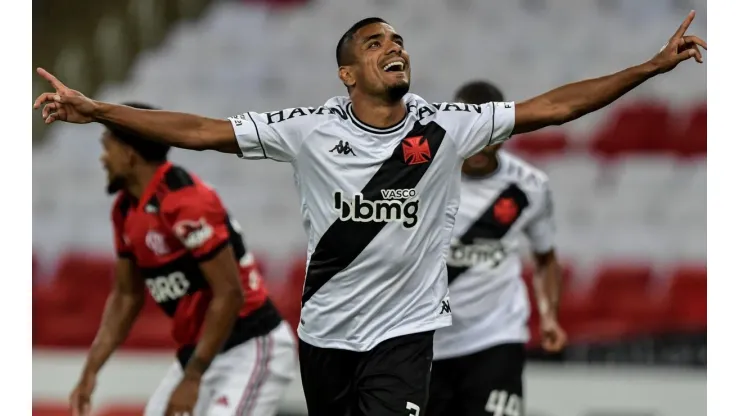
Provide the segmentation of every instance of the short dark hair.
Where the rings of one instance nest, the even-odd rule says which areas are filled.
[[[140,136],[130,131],[117,126],[109,125],[105,125],[115,139],[129,146],[147,162],[159,163],[167,161],[167,155],[170,149],[169,145],[158,143]],[[121,104],[123,105],[139,109],[152,110],[160,109],[150,105],[137,102],[127,102]]]
[[[339,67],[350,64],[353,60],[348,48],[356,32],[365,26],[376,23],[387,23],[384,19],[377,17],[371,17],[360,20],[353,25],[342,35],[336,47],[336,56],[337,64]]]
[[[503,94],[500,89],[490,82],[478,80],[469,82],[460,87],[455,94],[454,99],[470,104],[483,104],[487,102],[501,102],[505,100]]]

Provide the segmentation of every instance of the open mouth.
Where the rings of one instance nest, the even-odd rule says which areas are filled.
[[[405,68],[405,64],[403,61],[399,60],[398,61],[394,61],[387,64],[382,69],[386,72],[402,72]]]

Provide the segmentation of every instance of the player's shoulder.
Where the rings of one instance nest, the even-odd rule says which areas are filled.
[[[498,155],[500,166],[498,176],[503,180],[517,183],[520,188],[534,192],[540,192],[546,190],[549,186],[549,178],[546,173],[529,162],[519,157],[504,150],[499,150]]]
[[[467,125],[475,118],[482,115],[488,115],[491,111],[491,103],[480,104],[472,104],[457,102],[449,102],[445,101],[439,102],[428,102],[421,97],[415,96],[415,102],[419,112],[432,110],[434,119],[443,123],[455,123],[463,125]]]
[[[163,175],[158,187],[158,193],[161,199],[160,203],[163,210],[170,210],[182,204],[196,204],[205,203],[218,198],[216,191],[211,187],[205,183],[195,174],[182,167],[173,164]]]

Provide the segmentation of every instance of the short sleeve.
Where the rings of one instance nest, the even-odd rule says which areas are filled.
[[[515,118],[515,102],[491,102],[479,105],[460,103],[447,103],[435,104],[439,111],[437,119],[441,126],[447,130],[448,134],[456,143],[459,155],[463,158],[467,158],[478,152],[487,146],[502,142],[510,138],[514,128]]]
[[[528,226],[524,230],[530,242],[532,250],[536,253],[545,253],[551,250],[555,247],[555,227],[553,201],[549,186],[546,182],[543,192],[543,197],[538,211]]]
[[[294,108],[277,111],[261,113],[249,112],[229,118],[233,127],[240,152],[239,157],[247,159],[270,159],[282,162],[292,162],[296,157],[308,132],[312,131],[312,126],[316,121],[317,110],[313,108]]]
[[[161,213],[164,222],[170,229],[172,233],[191,254],[199,261],[205,261],[211,258],[229,243],[229,236],[226,212],[217,195],[213,192],[207,189],[195,187],[191,187],[168,194],[162,202]]]
[[[124,231],[125,218],[127,213],[128,207],[125,205],[129,202],[120,194],[113,206],[111,214],[111,219],[113,231],[114,247],[116,254],[119,258],[128,258],[132,257],[132,251],[129,240]]]

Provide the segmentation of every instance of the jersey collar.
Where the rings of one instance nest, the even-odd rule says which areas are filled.
[[[374,134],[390,134],[395,133],[403,129],[407,120],[409,116],[409,111],[407,110],[405,115],[403,119],[394,125],[386,128],[380,128],[371,126],[359,120],[353,111],[352,104],[348,103],[346,106],[346,111],[349,117],[353,124],[362,130]]]
[[[155,194],[159,185],[162,181],[165,174],[172,166],[171,162],[166,162],[158,167],[144,191],[141,196],[138,206],[139,208],[147,204],[147,203]]]

